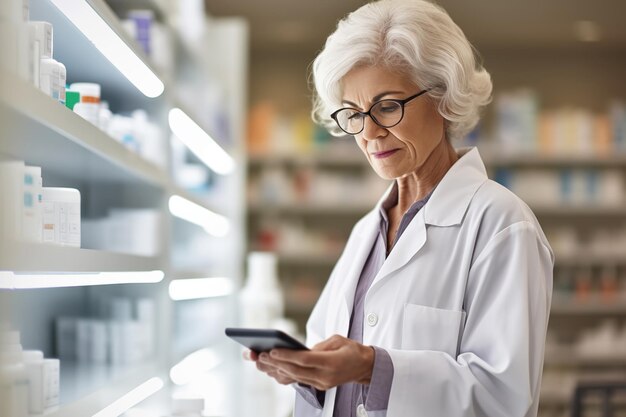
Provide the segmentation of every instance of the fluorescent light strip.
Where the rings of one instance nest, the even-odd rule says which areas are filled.
[[[172,195],[169,200],[169,209],[171,214],[175,216],[204,228],[207,233],[217,237],[222,237],[228,234],[230,227],[228,219],[184,198],[177,195]]]
[[[231,294],[234,289],[234,285],[231,279],[220,277],[213,278],[180,279],[171,281],[169,285],[169,295],[171,299],[175,301],[197,299],[225,296]]]
[[[211,169],[219,174],[225,175],[234,171],[235,163],[232,157],[227,153],[197,124],[185,113],[180,109],[174,108],[170,110],[168,118],[170,127],[173,133],[203,162]]]
[[[50,0],[94,45],[138,90],[148,97],[152,98],[160,96],[164,90],[164,84],[146,64],[135,53],[104,20],[85,0]]]
[[[117,417],[163,388],[164,384],[163,380],[157,377],[154,377],[145,382],[115,401],[105,408],[92,416],[94,417]]]
[[[21,289],[44,288],[88,286],[119,284],[142,283],[156,283],[162,281],[164,277],[163,271],[154,271],[111,272],[89,273],[50,273],[44,274],[16,273],[8,271],[0,271],[0,289]]]
[[[175,385],[185,385],[192,381],[196,378],[216,367],[223,361],[213,350],[206,348],[192,353],[170,369],[170,378]]]

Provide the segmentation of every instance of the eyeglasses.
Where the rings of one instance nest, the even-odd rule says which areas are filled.
[[[404,106],[410,101],[424,94],[430,90],[424,90],[403,100],[397,99],[386,99],[378,101],[372,105],[368,111],[362,112],[353,108],[342,108],[332,113],[331,117],[337,124],[341,130],[350,135],[355,135],[360,133],[364,130],[365,116],[369,116],[378,126],[385,128],[390,128],[400,123],[404,115]]]

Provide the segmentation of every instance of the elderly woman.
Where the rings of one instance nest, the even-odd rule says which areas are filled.
[[[552,289],[553,253],[533,213],[518,197],[489,179],[477,149],[454,150],[453,141],[466,135],[477,123],[480,108],[489,102],[492,87],[489,74],[479,65],[464,34],[441,8],[422,0],[382,0],[361,7],[341,21],[314,62],[313,73],[317,94],[314,115],[336,135],[351,134],[376,173],[393,183],[374,209],[358,222],[307,324],[307,342],[312,351],[275,350],[258,356],[248,351],[246,357],[281,384],[292,384],[297,389],[295,416],[380,417],[537,416],[545,340]]]

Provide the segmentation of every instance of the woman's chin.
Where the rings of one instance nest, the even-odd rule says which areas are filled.
[[[372,166],[376,174],[380,177],[385,180],[394,180],[404,175],[395,167],[386,166],[384,167],[376,166]]]

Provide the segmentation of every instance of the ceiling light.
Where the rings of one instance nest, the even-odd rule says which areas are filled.
[[[169,209],[171,214],[175,216],[204,228],[207,233],[217,237],[222,237],[228,234],[230,227],[228,219],[184,198],[177,195],[172,195],[169,200]]]
[[[232,293],[234,289],[234,285],[231,279],[220,277],[213,278],[180,279],[171,281],[169,285],[169,294],[171,299],[176,301],[181,300],[185,300],[216,297],[228,295]]]
[[[135,53],[104,20],[85,0],[50,0],[94,45],[138,90],[148,97],[153,98],[162,94],[164,90],[164,84],[146,64]]]
[[[172,108],[169,113],[168,119],[171,130],[197,157],[211,169],[217,173],[224,175],[233,172],[235,165],[233,158],[223,149],[196,123],[184,112],[178,108]]]
[[[117,417],[123,414],[128,410],[160,390],[163,388],[164,384],[163,380],[157,377],[154,377],[145,382],[115,401],[105,408],[92,416],[95,417]]]
[[[0,271],[0,289],[21,289],[46,288],[88,286],[139,283],[156,283],[162,281],[164,277],[163,271],[154,271],[106,272],[94,273],[48,273],[44,274],[32,273],[17,273],[9,271]]]
[[[175,385],[185,385],[192,381],[197,377],[205,373],[218,366],[222,361],[218,355],[213,350],[206,348],[194,352],[187,356],[170,370],[170,378]]]

